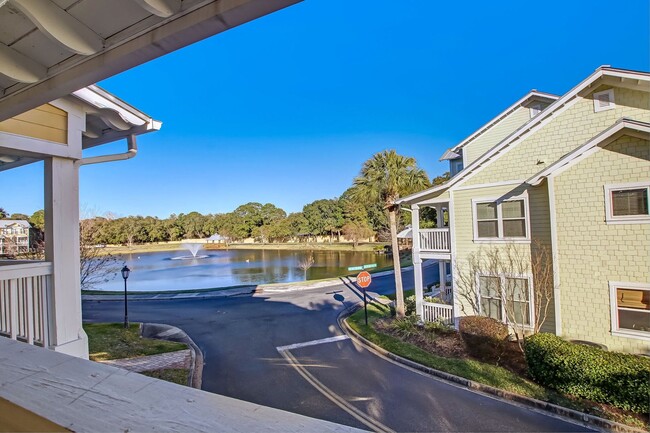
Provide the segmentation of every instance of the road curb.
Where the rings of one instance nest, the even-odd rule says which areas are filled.
[[[648,433],[644,430],[636,428],[602,418],[539,400],[506,391],[428,367],[395,354],[386,350],[357,333],[348,324],[346,319],[362,307],[360,303],[342,311],[337,318],[339,326],[345,334],[354,340],[385,357],[419,371],[470,389],[482,392],[501,399],[515,402],[545,412],[567,418],[574,422],[580,422],[583,426],[623,433]]]
[[[158,301],[179,300],[194,299],[208,299],[229,297],[253,294],[255,293],[255,286],[245,286],[247,287],[208,291],[201,289],[185,293],[171,293],[161,292],[153,294],[139,294],[135,292],[128,293],[128,301],[131,302],[155,300]],[[123,294],[114,294],[98,295],[94,294],[92,295],[82,295],[82,301],[94,301],[103,302],[124,301]]]
[[[285,283],[280,283],[260,284],[253,292],[257,294],[266,293],[284,293],[303,290],[308,290],[329,287],[347,283],[356,283],[356,276],[348,275],[333,278],[317,282],[310,283],[307,281],[303,284],[293,283],[292,285],[288,285]],[[386,276],[394,274],[394,270],[385,270],[387,271],[374,272],[370,272],[373,278]],[[413,265],[401,268],[401,272],[407,272],[413,270]],[[433,266],[434,261],[432,260],[422,267]],[[343,281],[345,279],[348,281]]]
[[[188,345],[191,351],[191,359],[190,370],[188,380],[188,384],[192,387],[201,390],[203,365],[203,355],[200,349],[190,337],[181,329],[170,325],[153,323],[143,323],[141,326],[141,336],[145,338],[154,338],[164,340],[184,343]],[[160,334],[172,330],[173,334],[161,337]]]

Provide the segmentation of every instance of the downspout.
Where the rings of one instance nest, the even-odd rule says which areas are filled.
[[[137,152],[137,143],[135,134],[131,134],[126,137],[127,138],[128,150],[124,153],[105,155],[80,159],[75,162],[75,165],[79,167],[84,165],[111,162],[130,159],[136,156]]]

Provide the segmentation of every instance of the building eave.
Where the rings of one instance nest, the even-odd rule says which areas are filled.
[[[589,157],[593,152],[599,148],[605,147],[622,136],[630,135],[645,139],[650,140],[650,123],[643,122],[626,118],[621,118],[611,126],[569,153],[526,181],[525,183],[534,186],[540,185],[544,179],[554,176],[576,164],[585,158]]]
[[[41,105],[57,99],[116,74],[191,44],[294,4],[302,0],[183,0],[177,10],[152,12],[151,8],[145,6],[152,3],[135,0],[127,1],[126,5],[142,14],[142,19],[135,20],[117,9],[108,17],[93,12],[95,5],[85,0],[79,0],[65,10],[61,9],[51,0],[41,0],[32,3],[28,0],[13,0],[0,8],[0,18],[11,19],[12,14],[21,18],[22,29],[14,34],[8,29],[6,44],[0,43],[0,84],[0,121],[7,119]],[[37,33],[43,43],[60,47],[68,54],[42,65],[47,46],[20,43],[24,34]],[[92,24],[99,20],[115,20],[115,33],[101,37],[101,44],[94,39],[101,31]],[[57,24],[48,29],[45,21],[29,9],[53,8],[57,16],[49,20]],[[76,32],[77,40],[64,40],[65,32],[55,32],[67,26],[77,27],[86,37]],[[6,60],[11,58],[21,60],[20,62]]]

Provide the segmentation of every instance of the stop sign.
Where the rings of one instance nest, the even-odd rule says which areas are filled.
[[[357,276],[357,284],[362,288],[366,288],[371,284],[372,278],[370,274],[366,271],[361,271]]]

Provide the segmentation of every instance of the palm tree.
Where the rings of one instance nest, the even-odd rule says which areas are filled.
[[[388,210],[394,265],[396,289],[397,315],[402,318],[405,314],[403,290],[401,274],[399,251],[397,240],[397,218],[398,206],[394,203],[400,196],[407,195],[424,189],[429,186],[429,180],[425,172],[418,167],[415,159],[399,155],[393,150],[387,150],[378,153],[364,163],[359,176],[354,181],[354,188],[352,194],[355,199],[365,204],[373,204],[380,202]]]

